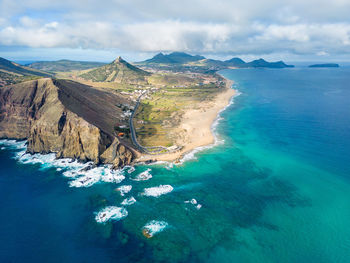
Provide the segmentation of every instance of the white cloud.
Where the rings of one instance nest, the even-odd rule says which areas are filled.
[[[328,53],[324,51],[320,51],[315,54],[318,56],[329,56],[329,53]]]
[[[266,54],[276,52],[283,52],[301,54],[315,54],[322,51],[332,54],[349,53],[350,37],[350,0],[307,0],[266,0],[262,1],[250,0],[241,1],[235,0],[180,0],[176,1],[164,0],[145,1],[141,0],[107,0],[102,2],[95,0],[62,0],[58,1],[30,0],[25,1],[13,0],[1,0],[0,7],[0,45],[13,46],[24,46],[38,48],[54,48],[117,49],[127,51],[149,52],[166,51],[187,51],[195,53],[207,53]]]

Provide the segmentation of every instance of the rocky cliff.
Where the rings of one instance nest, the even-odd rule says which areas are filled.
[[[0,138],[28,139],[28,153],[56,153],[57,157],[67,157],[86,161],[90,160],[96,163],[110,163],[117,167],[129,164],[133,161],[135,154],[127,142],[123,143],[115,136],[113,126],[123,113],[116,105],[122,103],[129,103],[116,94],[98,90],[72,81],[47,79],[41,79],[0,88]]]

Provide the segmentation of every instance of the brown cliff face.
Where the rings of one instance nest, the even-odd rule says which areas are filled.
[[[75,158],[84,161],[90,160],[96,163],[110,163],[117,167],[129,164],[134,160],[134,151],[119,141],[113,134],[113,126],[123,112],[115,105],[122,102],[127,103],[118,95],[98,90],[75,82],[69,81],[46,79],[40,79],[6,87],[0,88],[0,138],[28,139],[28,153],[47,153],[54,152],[59,157]]]

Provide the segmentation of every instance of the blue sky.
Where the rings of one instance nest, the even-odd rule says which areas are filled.
[[[350,0],[282,0],[247,0],[243,1],[229,0],[179,0],[175,1],[163,0],[144,1],[140,0],[74,0],[47,1],[41,0],[0,0],[0,56],[15,60],[48,60],[65,58],[70,59],[101,61],[110,61],[120,55],[131,61],[143,60],[159,52],[183,51],[195,54],[202,54],[212,58],[228,58],[234,56],[239,56],[247,60],[260,57],[272,60],[301,61],[350,61]]]

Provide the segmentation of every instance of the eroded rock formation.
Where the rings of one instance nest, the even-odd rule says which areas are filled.
[[[131,148],[114,136],[113,126],[123,112],[115,105],[124,99],[115,94],[94,89],[90,87],[71,81],[47,79],[42,79],[0,88],[0,138],[28,139],[28,153],[47,153],[54,152],[59,157],[75,158],[84,161],[90,160],[96,163],[110,163],[117,167],[129,164],[133,161],[135,153]]]

